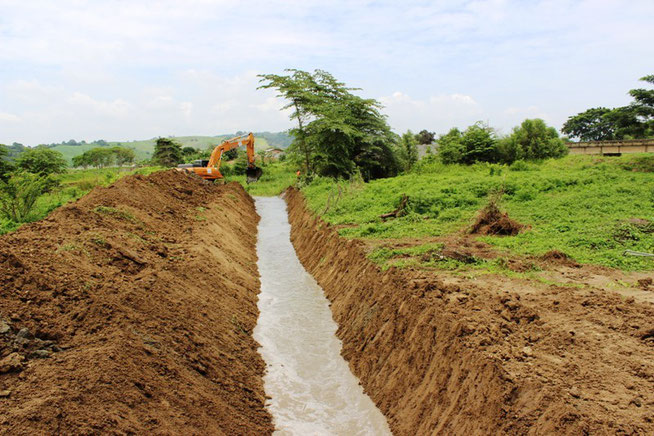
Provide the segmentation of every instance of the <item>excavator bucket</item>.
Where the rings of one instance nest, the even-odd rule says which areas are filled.
[[[261,176],[263,172],[261,168],[254,166],[256,167],[248,167],[246,171],[247,181],[247,183],[252,183],[258,181]]]

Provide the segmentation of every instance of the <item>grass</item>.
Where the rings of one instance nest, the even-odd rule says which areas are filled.
[[[247,184],[245,175],[235,176],[227,176],[225,181],[236,181],[242,184],[250,195],[255,196],[276,196],[282,193],[288,187],[292,185],[296,182],[297,177],[290,165],[285,162],[275,162],[262,166],[263,174],[258,182]]]
[[[625,249],[654,253],[654,177],[650,171],[654,155],[627,155],[621,157],[575,156],[535,163],[518,163],[511,166],[480,164],[469,166],[445,166],[433,161],[425,160],[411,173],[393,178],[377,180],[369,183],[318,179],[303,189],[310,208],[331,224],[343,226],[339,233],[349,238],[391,239],[442,236],[463,231],[468,227],[491,193],[502,190],[501,207],[514,219],[529,226],[528,230],[511,237],[487,236],[479,238],[507,252],[523,255],[540,255],[554,249],[562,251],[581,263],[591,263],[629,270],[648,270],[654,267],[651,259],[622,255]],[[403,193],[410,197],[408,213],[402,217],[384,222],[379,216],[395,209]],[[389,254],[372,252],[373,258]]]
[[[86,170],[70,170],[66,173],[60,176],[60,186],[51,192],[40,197],[37,201],[29,221],[32,222],[42,219],[55,209],[65,204],[78,199],[97,186],[106,186],[127,175],[140,174],[146,175],[162,169],[158,167],[145,167],[137,169],[127,168],[109,168]],[[0,235],[15,230],[20,227],[23,223],[17,223],[0,217]]]

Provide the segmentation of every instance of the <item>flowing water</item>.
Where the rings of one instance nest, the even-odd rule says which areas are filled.
[[[260,352],[267,366],[267,373],[264,378],[264,388],[269,397],[268,408],[274,419],[277,434],[308,435],[390,435],[386,420],[363,390],[340,354],[341,342],[335,335],[337,327],[331,316],[328,302],[321,288],[301,264],[290,241],[290,227],[284,201],[280,197],[268,198],[256,198],[256,207],[261,219],[258,230],[258,266],[261,277],[261,291],[258,304],[260,315],[253,337],[261,344]]]

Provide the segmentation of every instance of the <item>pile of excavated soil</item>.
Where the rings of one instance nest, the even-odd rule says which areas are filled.
[[[127,176],[108,188],[98,188],[78,201],[54,211],[48,218],[0,238],[0,434],[73,434],[106,433],[131,434],[266,434],[272,432],[271,416],[265,411],[262,378],[265,367],[251,334],[259,314],[256,304],[259,287],[255,250],[257,217],[252,200],[238,184],[214,186],[185,173],[170,171],[144,176]]]
[[[470,234],[512,236],[517,235],[525,226],[510,218],[507,213],[502,213],[494,202],[481,209],[475,221],[470,229]]]
[[[343,341],[343,355],[369,395],[387,417],[394,433],[400,435],[429,434],[654,434],[654,306],[609,292],[551,285],[540,292],[525,293],[488,286],[479,279],[464,286],[444,282],[431,272],[390,269],[384,272],[366,259],[363,242],[343,240],[335,230],[307,212],[301,193],[292,189],[287,191],[292,240],[301,261],[322,286],[332,303],[332,313],[339,327],[337,334]]]

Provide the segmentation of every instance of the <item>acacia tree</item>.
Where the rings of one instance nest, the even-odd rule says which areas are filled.
[[[351,93],[356,88],[349,88],[325,71],[315,69],[314,74],[298,70],[288,70],[291,74],[286,76],[272,75],[261,75],[262,88],[274,88],[280,92],[279,96],[290,102],[283,107],[293,109],[290,118],[297,121],[299,127],[291,130],[295,137],[289,151],[300,156],[302,163],[307,174],[317,173],[321,175],[336,177],[347,177],[359,169],[365,178],[382,177],[395,174],[397,170],[397,162],[392,149],[395,139],[384,117],[379,111],[381,105],[375,100],[362,98]]]

